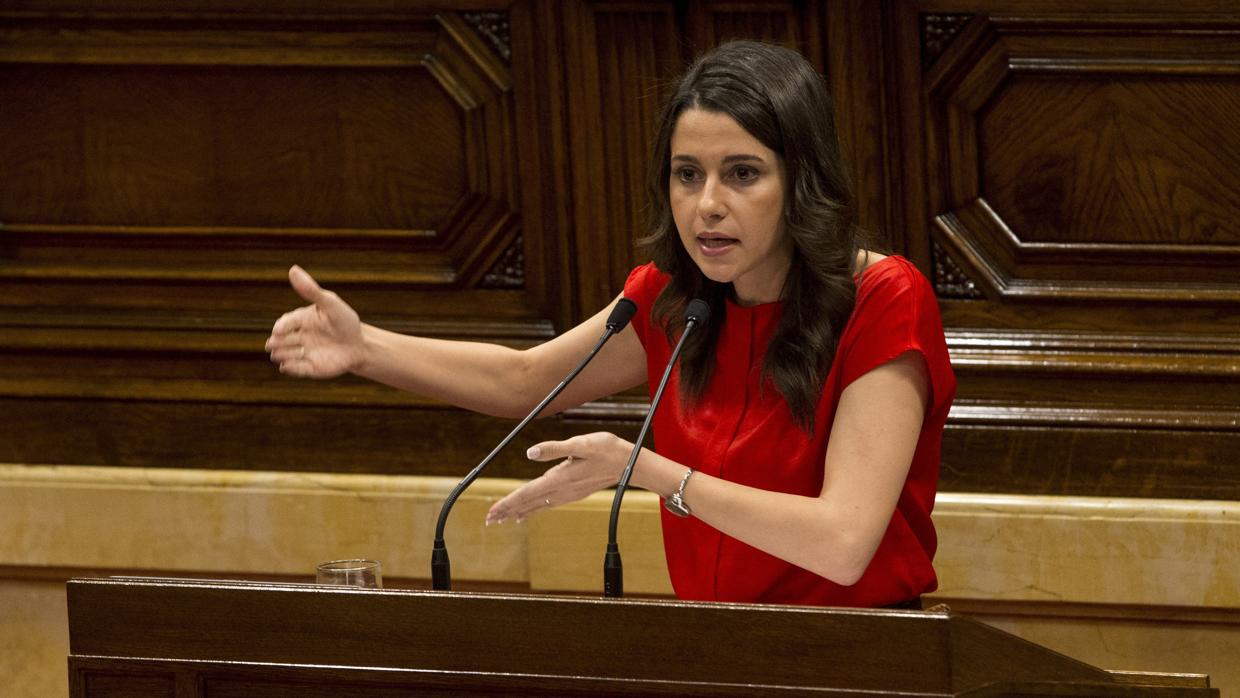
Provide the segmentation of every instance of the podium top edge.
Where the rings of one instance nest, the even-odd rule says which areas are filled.
[[[692,608],[744,611],[868,616],[881,615],[935,619],[944,619],[960,617],[952,611],[788,605],[714,601],[586,596],[577,594],[458,591],[439,591],[423,589],[379,589],[292,582],[276,582],[235,579],[125,575],[104,577],[80,577],[68,579],[67,588],[90,586],[168,588],[265,591],[290,593],[378,595],[429,598],[437,597],[464,600],[472,599],[494,601],[503,600],[530,603],[576,603],[596,605],[618,604],[637,607]]]

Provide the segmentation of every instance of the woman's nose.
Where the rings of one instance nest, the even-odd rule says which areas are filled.
[[[698,201],[698,210],[699,214],[703,219],[718,218],[722,218],[726,213],[726,208],[715,185],[708,181],[702,189],[700,197]]]

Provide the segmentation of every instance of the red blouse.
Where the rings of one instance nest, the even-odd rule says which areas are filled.
[[[931,517],[937,485],[941,436],[956,384],[950,365],[936,299],[927,279],[907,260],[893,255],[870,266],[860,278],[854,311],[843,333],[815,414],[816,433],[811,437],[797,426],[784,399],[769,384],[762,390],[761,372],[765,349],[773,335],[783,309],[780,302],[745,308],[729,301],[723,317],[710,319],[722,323],[711,382],[699,403],[689,410],[679,401],[678,370],[674,370],[652,426],[657,453],[706,474],[761,489],[810,496],[820,495],[829,430],[843,390],[858,377],[910,350],[923,355],[930,377],[930,400],[908,475],[889,525],[869,567],[857,583],[844,587],[725,535],[695,518],[679,518],[663,510],[662,522],[669,573],[678,598],[687,599],[840,606],[876,607],[907,601],[938,587],[932,561],[938,543]],[[633,324],[646,352],[651,395],[673,350],[662,328],[651,322],[650,309],[669,278],[649,263],[631,272],[623,293],[639,305]]]

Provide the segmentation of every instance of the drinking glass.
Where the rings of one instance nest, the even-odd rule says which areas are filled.
[[[368,588],[382,588],[382,579],[380,562],[374,560],[360,559],[348,559],[325,562],[316,566],[316,583],[321,584],[350,586]]]

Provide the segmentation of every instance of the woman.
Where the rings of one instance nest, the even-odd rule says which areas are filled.
[[[712,307],[711,324],[691,335],[653,424],[656,451],[642,450],[631,483],[684,503],[691,516],[663,512],[665,547],[672,582],[679,598],[854,606],[910,605],[937,585],[931,562],[937,542],[930,519],[937,479],[939,441],[955,388],[934,296],[924,277],[906,260],[863,250],[853,219],[853,199],[836,142],[830,100],[821,77],[795,51],[753,42],[731,42],[701,58],[686,74],[664,110],[651,167],[652,233],[644,240],[655,262],[633,270],[622,293],[640,307],[636,318],[548,408],[551,413],[639,385],[656,385],[682,327],[681,312],[691,298],[704,298]],[[294,266],[289,280],[310,304],[278,319],[266,346],[283,373],[322,378],[349,372],[489,414],[520,417],[567,373],[601,333],[611,306],[563,335],[530,350],[402,336],[364,325],[347,305]],[[607,432],[532,445],[530,459],[558,464],[492,506],[487,523],[522,517],[543,508],[574,501],[617,482],[633,444]]]

